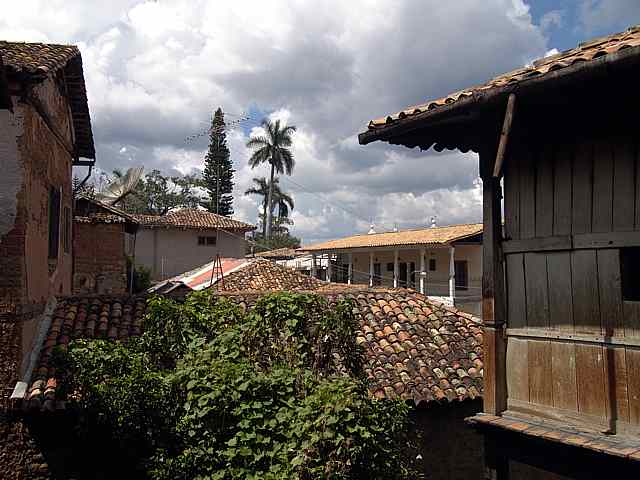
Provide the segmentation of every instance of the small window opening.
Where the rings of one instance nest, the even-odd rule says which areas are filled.
[[[388,272],[393,272],[394,270],[394,263],[387,263],[387,267],[386,267]]]
[[[436,271],[436,259],[432,258],[430,258],[429,261],[429,271]]]
[[[205,237],[203,236],[198,236],[198,245],[205,245],[206,241]]]
[[[638,281],[638,273],[640,270],[640,247],[620,248],[620,255],[621,275],[623,300],[628,301],[640,301],[640,281]]]
[[[59,188],[51,187],[49,193],[49,208],[48,243],[48,257],[51,259],[57,259],[60,239],[60,203],[61,197]]]
[[[206,240],[207,245],[216,245],[217,241],[217,238],[214,236],[208,236],[207,235]]]

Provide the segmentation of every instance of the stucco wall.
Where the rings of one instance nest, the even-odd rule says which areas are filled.
[[[244,258],[246,250],[246,241],[237,237],[243,237],[242,233],[231,235],[226,232],[218,231],[217,245],[198,245],[198,236],[216,236],[216,230],[209,230],[149,228],[140,228],[137,235],[135,260],[136,264],[151,269],[153,280],[162,280],[188,271],[214,260],[218,253],[221,257],[236,258]]]
[[[124,224],[120,223],[107,224],[103,223],[90,224],[86,223],[74,223],[74,244],[75,260],[73,284],[73,294],[121,294],[127,292],[127,272],[126,265]]]

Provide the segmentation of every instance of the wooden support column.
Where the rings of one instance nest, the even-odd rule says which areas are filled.
[[[450,246],[450,254],[449,277],[449,296],[452,302],[454,302],[455,296],[455,263],[454,259],[455,253],[455,248],[452,246]]]
[[[493,176],[495,153],[495,147],[489,147],[480,151],[480,170],[483,183],[483,260],[482,283],[482,315],[484,331],[484,411],[499,416],[506,408],[506,376],[505,295],[503,265],[501,246],[502,237],[501,192],[500,179]]]
[[[317,257],[315,253],[314,254],[313,252],[312,257],[311,276],[315,278],[317,278]]]
[[[327,253],[327,261],[326,276],[326,280],[327,282],[331,282],[332,272],[332,266],[331,261],[332,255],[329,251],[329,253]]]
[[[347,282],[349,285],[352,284],[353,280],[353,255],[352,253],[348,253],[348,269]]]
[[[420,267],[419,288],[420,293],[424,295],[426,291],[426,262],[425,258],[426,254],[426,251],[423,247],[420,251],[420,256],[419,263]]]
[[[394,250],[394,261],[393,282],[393,287],[396,288],[398,287],[399,273],[399,252],[396,248],[396,250]]]
[[[374,265],[374,252],[370,252],[369,257],[369,286],[372,287],[373,285]]]

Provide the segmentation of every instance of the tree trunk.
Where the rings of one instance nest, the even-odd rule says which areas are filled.
[[[272,215],[273,207],[272,203],[273,199],[273,186],[275,169],[273,163],[271,163],[271,168],[269,188],[268,197],[268,208],[266,213],[267,217],[266,222],[267,226],[266,235],[267,240],[271,238],[271,233]]]
[[[266,211],[267,213],[268,192],[264,197],[263,206],[263,210],[262,223],[263,223],[262,227],[262,231],[263,237],[262,235],[263,242],[266,238],[266,226],[267,222],[266,221],[267,216]]]

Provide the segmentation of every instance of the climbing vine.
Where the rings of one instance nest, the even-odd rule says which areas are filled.
[[[377,400],[369,396],[361,350],[355,342],[357,324],[351,303],[344,301],[332,307],[321,297],[303,294],[281,293],[265,295],[246,311],[230,300],[204,292],[191,294],[183,303],[160,297],[150,300],[143,335],[124,344],[101,341],[77,341],[61,359],[70,400],[82,414],[86,436],[93,431],[105,431],[125,449],[136,451],[140,470],[152,479],[312,479],[409,478],[414,474],[409,457],[407,406],[401,401]]]

